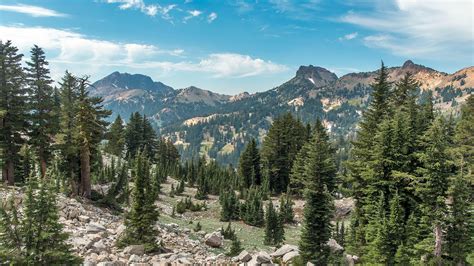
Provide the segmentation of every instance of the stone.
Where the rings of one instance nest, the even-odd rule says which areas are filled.
[[[138,255],[132,254],[134,255],[131,255],[128,261],[129,263],[134,262],[140,262],[140,257]]]
[[[90,217],[83,215],[79,215],[78,218],[78,220],[82,222],[87,223],[90,221]]]
[[[145,251],[145,249],[144,245],[129,245],[131,246],[127,246],[124,250],[125,255],[126,254],[133,255],[137,255],[141,256],[144,255]]]
[[[72,220],[79,217],[80,216],[80,212],[79,209],[75,208],[71,208],[71,210],[70,208],[67,214],[67,218],[70,220]]]
[[[98,223],[89,223],[86,228],[86,231],[88,234],[93,233],[97,233],[101,232],[106,231],[106,228],[102,225]]]
[[[131,263],[130,266],[150,266],[150,264],[148,263]]]
[[[345,255],[346,265],[352,266],[359,262],[359,257],[354,255],[347,254]]]
[[[249,261],[253,258],[252,257],[246,250],[242,250],[244,251],[241,251],[239,255],[235,256],[233,259],[234,262],[244,262],[244,263]]]
[[[82,266],[95,266],[97,265],[96,262],[88,259],[87,259],[83,262]]]
[[[93,250],[97,252],[99,252],[106,251],[107,249],[107,248],[102,241],[98,241],[100,242],[95,242],[92,247]]]
[[[263,251],[261,251],[254,255],[254,257],[259,264],[266,263],[272,263],[272,262],[271,258],[269,254]]]
[[[101,262],[96,265],[98,266],[125,266],[126,264],[126,263],[119,261],[104,261],[106,262]]]
[[[207,235],[206,234],[205,240],[205,244],[211,247],[218,248],[216,247],[221,247],[223,242],[223,238],[221,234],[218,232],[214,232]]]
[[[294,258],[299,256],[299,251],[291,251],[287,253],[283,256],[282,260],[284,263],[288,263],[290,261]]]
[[[344,249],[343,247],[338,244],[335,240],[331,238],[327,243],[327,244],[330,248],[332,252],[336,252],[343,251]]]
[[[292,251],[299,251],[298,247],[294,245],[293,245],[286,244],[282,246],[274,252],[269,255],[272,257],[282,257],[286,254]]]

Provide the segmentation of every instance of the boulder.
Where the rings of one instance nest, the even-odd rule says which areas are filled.
[[[124,249],[124,253],[127,254],[132,255],[136,255],[140,256],[144,255],[145,251],[145,249],[144,245],[131,245],[129,246],[128,246]]]
[[[254,257],[257,263],[261,264],[265,263],[272,263],[272,262],[271,258],[269,254],[263,251],[260,251],[254,255]]]
[[[299,251],[298,247],[294,245],[284,244],[286,245],[284,245],[276,250],[276,251],[270,254],[271,257],[282,257],[286,254],[292,251]]]
[[[131,255],[128,261],[129,263],[136,262],[140,262],[140,257],[138,255],[132,254],[134,255]]]
[[[352,266],[359,262],[359,257],[354,255],[347,254],[345,255],[346,265]]]
[[[92,233],[92,234],[101,232],[106,231],[106,228],[102,225],[98,223],[89,223],[86,228],[86,232],[89,234]]]
[[[332,252],[336,252],[343,251],[344,249],[343,247],[336,242],[337,241],[331,238],[327,243],[327,244],[330,248]]]
[[[205,244],[211,247],[218,248],[216,247],[221,247],[223,243],[223,238],[220,232],[214,232],[205,236]]]
[[[90,221],[90,217],[84,215],[80,215],[79,217],[78,215],[78,220],[82,222],[87,223]]]
[[[96,265],[98,266],[125,266],[126,264],[126,263],[119,261],[108,261],[104,262],[101,262]]]
[[[252,256],[245,250],[243,250],[239,255],[235,256],[232,260],[235,262],[241,262],[245,263],[251,260],[252,258]]]
[[[284,263],[288,263],[289,262],[294,258],[298,256],[299,256],[299,251],[291,251],[287,253],[283,256],[282,260]]]
[[[100,253],[100,252],[108,250],[107,249],[107,248],[102,241],[97,241],[99,242],[95,242],[92,246],[92,249],[96,252]]]

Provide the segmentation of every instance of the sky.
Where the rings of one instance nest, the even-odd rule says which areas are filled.
[[[144,74],[175,88],[194,86],[225,94],[236,94],[243,91],[254,92],[268,90],[292,78],[300,65],[312,65],[324,67],[340,76],[352,72],[372,71],[378,68],[382,59],[389,66],[398,66],[408,59],[441,71],[452,73],[462,68],[474,65],[474,0],[308,0],[304,1],[274,0],[184,0],[176,1],[142,0],[0,0],[0,41],[11,40],[28,59],[30,47],[36,44],[44,49],[49,62],[53,79],[59,81],[66,70],[78,75],[89,75],[93,82],[115,71]]]

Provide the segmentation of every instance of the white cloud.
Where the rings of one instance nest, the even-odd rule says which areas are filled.
[[[19,4],[17,5],[0,5],[0,10],[3,11],[7,11],[26,14],[35,17],[65,17],[68,15],[60,13],[54,10],[49,9],[37,6]]]
[[[441,0],[429,1],[405,0],[397,0],[391,5],[383,5],[369,13],[360,13],[350,12],[339,19],[344,22],[356,25],[375,31],[376,33],[364,38],[366,46],[386,49],[397,55],[413,57],[431,58],[435,57],[439,58],[456,60],[467,55],[473,55],[474,32],[472,11],[474,7],[474,3],[470,0],[459,0],[445,1]]]
[[[349,40],[351,40],[357,38],[358,34],[358,32],[352,32],[354,33],[350,33],[343,36],[339,38],[340,41]]]
[[[119,8],[123,10],[130,9],[137,9],[144,13],[145,14],[153,17],[157,15],[158,14],[160,14],[162,18],[167,19],[171,19],[170,12],[172,10],[177,6],[174,4],[163,6],[156,4],[152,4],[148,5],[142,0],[105,0],[107,4],[108,3],[115,4],[119,4]]]
[[[213,12],[208,15],[208,19],[207,19],[209,23],[211,23],[216,19],[217,19],[218,16],[217,13]]]
[[[13,44],[19,48],[20,52],[28,55],[30,48],[35,44],[45,49],[51,65],[53,79],[58,80],[67,69],[77,74],[94,74],[102,72],[106,69],[114,72],[118,68],[134,69],[138,71],[153,69],[164,72],[171,71],[181,71],[199,73],[207,73],[216,78],[223,77],[235,78],[277,73],[287,70],[286,66],[278,64],[258,58],[253,58],[247,55],[228,53],[219,53],[211,54],[200,60],[182,61],[183,49],[165,50],[154,45],[116,42],[94,39],[72,31],[51,28],[10,26],[0,26],[0,41],[12,40]],[[179,59],[171,62],[170,58]]]

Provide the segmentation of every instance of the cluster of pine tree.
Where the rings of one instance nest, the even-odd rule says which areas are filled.
[[[350,251],[361,256],[364,262],[389,264],[426,263],[431,262],[461,264],[465,263],[466,256],[473,246],[472,236],[473,232],[472,217],[472,176],[474,141],[474,97],[470,96],[456,125],[451,117],[446,118],[434,112],[431,98],[418,99],[418,85],[409,73],[395,85],[389,82],[386,68],[382,65],[378,77],[373,85],[372,99],[369,109],[365,112],[354,142],[348,166],[352,194],[356,201],[356,207],[353,217],[349,240]]]

